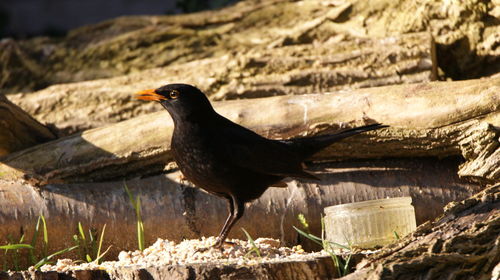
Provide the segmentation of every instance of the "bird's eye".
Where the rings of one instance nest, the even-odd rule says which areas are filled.
[[[171,97],[169,98],[175,99],[179,96],[179,92],[176,90],[172,90],[169,95]]]

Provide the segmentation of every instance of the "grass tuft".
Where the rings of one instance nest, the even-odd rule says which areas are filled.
[[[249,254],[254,253],[260,258],[261,258],[261,253],[259,249],[256,245],[253,238],[250,235],[244,228],[241,228],[244,233],[246,236],[249,243],[251,244],[252,248],[246,253],[244,257],[246,258]]]
[[[30,244],[24,244],[24,235],[23,233],[17,243],[13,242],[13,238],[8,237],[9,241],[7,245],[0,246],[0,250],[5,250],[3,268],[4,271],[11,269],[16,271],[25,270],[32,265],[36,269],[38,269],[45,264],[49,264],[51,259],[58,255],[71,251],[77,248],[79,246],[75,246],[64,249],[48,255],[49,237],[46,220],[44,216],[40,215],[37,220],[32,238]],[[27,256],[26,267],[21,267],[20,262],[19,250],[25,250],[23,249],[29,250]],[[40,233],[42,233],[42,242],[40,246],[37,246],[37,242],[39,238]],[[12,264],[10,267],[6,264],[10,256]]]
[[[82,225],[79,221],[77,228],[77,234],[73,235],[73,240],[75,245],[79,246],[80,259],[85,262],[95,262],[99,264],[102,258],[109,250],[111,246],[103,253],[101,255],[102,243],[103,243],[106,226],[106,223],[103,227],[99,238],[97,238],[98,232],[94,229],[88,229],[88,239]]]
[[[142,252],[145,248],[144,227],[144,226],[141,213],[141,203],[140,198],[139,196],[135,197],[130,191],[125,182],[124,184],[124,188],[135,211],[137,223],[137,233],[138,249]]]
[[[321,217],[321,237],[312,234],[309,230],[309,226],[303,214],[299,214],[298,219],[300,223],[304,228],[304,230],[299,229],[293,225],[293,227],[298,233],[308,239],[321,246],[325,252],[327,252],[332,259],[333,262],[339,276],[344,276],[350,273],[350,266],[349,266],[352,255],[352,247],[343,245],[338,243],[326,240],[324,236],[325,230],[324,217]],[[334,247],[342,248],[350,252],[346,259],[340,258],[335,254]]]

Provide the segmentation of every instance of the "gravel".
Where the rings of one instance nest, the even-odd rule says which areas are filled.
[[[280,247],[280,241],[275,239],[265,238],[259,238],[254,241],[255,247],[250,242],[236,239],[227,240],[233,244],[227,244],[223,246],[222,250],[209,247],[216,242],[216,237],[209,237],[196,240],[185,240],[179,243],[167,240],[159,239],[151,246],[142,251],[123,251],[119,253],[117,261],[107,261],[100,264],[95,263],[78,263],[70,259],[59,259],[55,265],[45,265],[40,268],[41,271],[50,271],[65,272],[79,270],[106,270],[124,266],[143,267],[173,265],[184,265],[208,263],[212,264],[229,265],[256,265],[262,263],[269,263],[287,261],[297,261],[326,256],[326,252],[307,253],[302,249],[300,245],[290,248],[286,247]]]

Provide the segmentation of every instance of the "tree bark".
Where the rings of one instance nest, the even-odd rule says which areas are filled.
[[[217,235],[228,214],[226,201],[180,183],[178,179],[179,172],[126,181],[68,184],[51,184],[39,189],[25,183],[0,180],[0,236],[15,235],[22,229],[29,241],[38,216],[44,214],[48,224],[50,251],[56,251],[73,245],[72,236],[79,221],[86,227],[100,229],[107,224],[103,248],[113,245],[107,257],[115,257],[120,250],[131,250],[137,248],[135,214],[124,189],[125,183],[134,194],[140,195],[147,244],[151,244],[158,238],[180,241],[184,238],[194,238]],[[297,218],[298,213],[304,214],[313,232],[320,236],[320,219],[324,207],[345,203],[390,197],[411,196],[416,212],[417,223],[421,224],[440,215],[446,203],[466,198],[480,190],[481,186],[459,179],[456,174],[457,158],[441,160],[428,158],[422,159],[364,160],[315,164],[310,167],[322,181],[288,181],[289,188],[271,188],[259,199],[248,205],[244,216],[235,227],[230,237],[245,238],[240,228],[245,228],[254,238],[263,237],[279,238],[285,245],[292,246],[298,243],[312,247],[292,229],[293,225],[300,227]]]
[[[356,272],[341,279],[349,280],[360,279],[442,279],[493,279],[492,272],[494,268],[500,261],[499,239],[500,233],[500,184],[488,188],[469,198],[449,205],[442,216],[434,221],[421,225],[414,233],[395,244],[384,248],[381,252],[369,257],[367,261],[359,265]]]
[[[0,45],[0,77],[0,92],[7,93],[32,90],[49,85],[115,77],[158,67],[165,72],[187,62],[195,62],[184,68],[191,68],[173,76],[178,80],[204,80],[216,92],[218,88],[232,96],[247,93],[251,95],[271,94],[275,89],[305,92],[312,90],[319,92],[331,91],[338,87],[381,85],[428,81],[430,40],[422,41],[411,37],[423,31],[429,30],[437,44],[437,55],[434,67],[447,77],[458,79],[474,78],[499,72],[498,32],[500,28],[496,6],[485,0],[474,4],[462,1],[447,2],[428,0],[421,3],[407,0],[379,0],[378,5],[369,5],[364,1],[307,1],[247,0],[216,11],[207,11],[194,14],[122,17],[73,30],[62,38],[35,38],[17,41],[9,40]],[[202,71],[195,65],[207,58],[221,58],[228,55],[230,62],[220,75],[215,71]],[[173,81],[172,76],[165,76],[162,80]],[[141,74],[147,77],[149,71]]]
[[[24,149],[56,138],[54,134],[49,129],[38,122],[25,112],[7,99],[4,95],[0,95],[0,158],[10,153]]]
[[[429,54],[429,36],[425,36],[425,42],[406,33],[423,31],[422,27],[409,31],[379,32],[374,36],[367,36],[367,31],[355,16],[351,18],[351,9],[367,10],[365,16],[375,18],[386,9],[368,11],[362,3],[333,3],[325,5],[318,1],[269,1],[245,1],[218,11],[208,11],[195,14],[168,16],[137,16],[112,20],[76,29],[63,38],[35,38],[30,40],[16,41],[11,40],[0,48],[6,55],[0,63],[3,76],[11,76],[8,80],[0,80],[0,92],[13,93],[17,90],[35,89],[40,86],[114,77],[157,67],[174,66],[211,57],[220,58],[228,55],[235,72],[222,71],[229,75],[212,76],[212,71],[203,72],[195,68],[176,76],[184,77],[187,72],[193,78],[200,75],[206,80],[215,79],[218,85],[233,88],[238,84],[254,85],[253,93],[266,93],[266,86],[262,84],[270,72],[280,72],[274,82],[289,80],[291,88],[305,86],[311,89],[319,87],[324,91],[336,86],[347,87],[350,82],[362,86],[401,83],[412,81],[427,81],[430,67]],[[23,73],[31,78],[28,85],[25,79],[19,78],[14,73]]]
[[[429,81],[431,65],[429,46],[429,33],[418,33],[390,38],[386,40],[365,38],[347,39],[340,42],[335,41],[316,46],[311,44],[276,47],[237,55],[228,54],[223,56],[148,70],[120,77],[83,82],[55,85],[33,93],[10,95],[11,100],[42,122],[52,124],[59,129],[61,136],[125,120],[146,113],[150,113],[160,108],[144,102],[131,102],[131,95],[140,90],[160,87],[165,81],[182,82],[198,86],[214,100],[265,97],[269,96],[313,93],[396,84],[424,82]]]
[[[270,138],[286,138],[332,132],[340,128],[357,126],[373,122],[387,124],[391,127],[353,137],[335,144],[316,155],[312,160],[335,160],[351,158],[408,157],[443,157],[461,155],[466,160],[459,170],[459,175],[480,181],[489,182],[500,179],[498,130],[494,127],[499,125],[500,92],[499,87],[500,77],[487,79],[452,82],[438,82],[415,85],[402,85],[356,90],[348,94],[342,93],[331,94],[275,97],[216,103],[215,108],[221,114]],[[164,166],[173,160],[168,148],[173,126],[167,113],[163,111],[104,127],[90,130],[16,153],[4,158],[0,166],[0,171],[4,179],[28,179],[39,185],[55,182],[86,182],[107,180],[156,173],[172,169],[172,165]]]
[[[65,279],[69,280],[78,279],[96,280],[107,279],[134,280],[167,279],[185,280],[192,279],[214,280],[219,279],[258,279],[281,280],[293,279],[300,280],[316,280],[329,279],[337,276],[337,274],[330,257],[314,258],[310,257],[300,261],[283,260],[278,262],[266,263],[260,263],[252,266],[234,265],[198,264],[143,267],[119,267],[105,271],[99,270],[94,270],[70,271],[70,273],[46,272],[32,271],[34,272],[18,272],[9,274],[0,272],[0,280],[12,280],[35,279],[42,280]]]

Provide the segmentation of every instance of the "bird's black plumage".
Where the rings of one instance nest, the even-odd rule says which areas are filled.
[[[304,170],[304,160],[320,150],[341,139],[367,131],[385,127],[379,124],[374,124],[356,128],[335,134],[285,140],[274,140],[265,138],[248,129],[237,124],[216,113],[206,96],[198,88],[185,84],[170,84],[154,90],[147,90],[139,93],[138,99],[158,101],[170,114],[174,122],[174,130],[171,143],[171,147],[175,161],[186,178],[197,186],[212,194],[226,199],[228,203],[229,215],[217,240],[216,247],[220,247],[223,243],[232,227],[243,214],[244,204],[260,197],[270,186],[279,182],[286,177],[317,179],[315,176]]]

